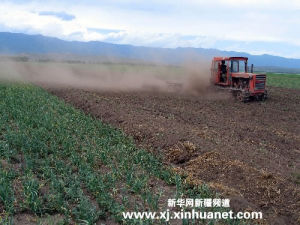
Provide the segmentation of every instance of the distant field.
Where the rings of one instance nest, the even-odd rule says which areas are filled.
[[[87,78],[93,77],[105,74],[109,74],[109,75],[117,73],[126,74],[154,75],[158,77],[173,77],[182,76],[184,71],[182,67],[177,66],[157,65],[152,64],[118,63],[77,63],[55,62],[26,62],[4,61],[0,61],[0,69],[1,67],[0,76],[6,78],[10,77],[14,79],[35,76],[41,76],[45,75],[50,76],[62,76],[65,74],[70,75],[74,75],[75,77],[79,77],[83,76]]]
[[[136,64],[108,63],[95,64],[79,63],[38,62],[18,62],[4,61],[0,63],[0,79],[4,80],[21,81],[28,81],[39,85],[44,84],[55,86],[73,87],[82,88],[87,88],[103,90],[111,89],[122,90],[143,89],[146,87],[165,89],[167,81],[179,80],[184,77],[184,72],[181,67],[171,66]]]
[[[270,86],[279,87],[296,89],[300,89],[300,74],[283,74],[267,73],[267,85]]]

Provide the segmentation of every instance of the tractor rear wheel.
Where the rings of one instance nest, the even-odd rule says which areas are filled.
[[[243,91],[238,91],[236,94],[236,99],[241,102],[245,102],[244,103],[249,101],[250,97]]]

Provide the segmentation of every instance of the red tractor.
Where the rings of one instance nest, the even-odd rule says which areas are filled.
[[[214,57],[212,62],[211,69],[211,73],[214,84],[230,90],[237,99],[243,102],[247,102],[251,99],[264,100],[267,98],[266,81],[266,74],[257,74],[253,73],[253,63],[251,66],[251,70],[248,66],[248,57]]]

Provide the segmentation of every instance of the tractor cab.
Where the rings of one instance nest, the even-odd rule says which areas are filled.
[[[232,78],[232,74],[240,74],[244,73],[244,74],[248,73],[249,68],[247,67],[248,58],[244,57],[215,57],[212,63],[212,74],[215,79],[215,84],[226,86],[231,84]],[[253,73],[253,70],[249,72]]]
[[[265,90],[266,78],[266,74],[253,74],[253,65],[250,67],[248,67],[248,57],[214,57],[212,61],[211,70],[212,79],[215,85],[230,89],[235,96],[238,96],[239,100],[246,101],[253,97],[263,100],[267,97],[267,91]]]

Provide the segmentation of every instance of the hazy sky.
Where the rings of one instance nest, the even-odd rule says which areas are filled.
[[[192,47],[215,48],[225,50],[242,51],[254,54],[271,54],[294,58],[300,58],[300,0],[185,0],[150,0],[146,1],[138,0],[49,0],[45,1],[39,0],[0,0],[0,31],[19,32],[30,34],[40,34],[57,37],[67,40],[74,40],[87,41],[96,40],[114,43],[161,47]]]

